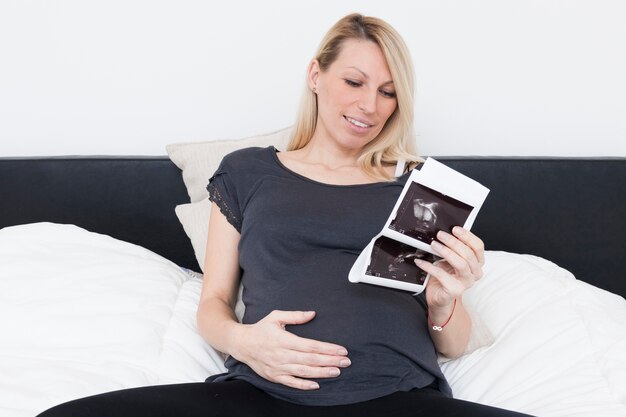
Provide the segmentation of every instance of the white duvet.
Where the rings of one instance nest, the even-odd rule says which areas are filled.
[[[41,223],[0,229],[0,398],[0,417],[31,417],[55,404],[79,397],[128,387],[187,381],[200,381],[223,368],[221,358],[203,342],[196,330],[195,311],[202,283],[169,261],[143,248],[102,235],[88,232],[75,226]]]
[[[221,357],[203,342],[197,332],[194,315],[201,287],[200,279],[146,249],[69,225],[39,223],[0,229],[0,417],[30,417],[60,402],[102,392],[136,386],[204,380],[207,376],[224,370]],[[626,300],[578,281],[568,272],[541,258],[498,252],[488,252],[484,278],[465,295],[465,301],[476,320],[472,341],[482,346],[458,359],[441,363],[457,397],[543,416],[626,416]],[[493,342],[486,345],[480,334],[491,333]]]

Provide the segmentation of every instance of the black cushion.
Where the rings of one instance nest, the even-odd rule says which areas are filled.
[[[515,158],[493,157],[438,157],[440,161],[475,179],[492,189],[472,229],[484,240],[487,249],[534,254],[550,260],[573,272],[578,278],[621,295],[626,295],[626,246],[624,242],[626,203],[626,158]],[[42,221],[73,224],[143,246],[171,260],[181,266],[200,271],[191,246],[174,212],[175,206],[189,201],[180,171],[166,156],[151,157],[75,157],[39,158],[0,158],[0,227]]]
[[[180,171],[168,158],[162,157],[137,158],[133,157],[61,157],[40,159],[20,158],[0,159],[0,227],[19,224],[44,221],[74,224],[91,231],[105,234],[143,246],[187,268],[199,270],[190,241],[185,234],[174,212],[175,206],[189,201]]]

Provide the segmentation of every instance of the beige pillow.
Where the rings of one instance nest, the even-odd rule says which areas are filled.
[[[286,149],[289,140],[291,128],[286,128],[275,132],[243,139],[181,143],[167,145],[166,150],[171,160],[182,170],[183,179],[192,203],[178,205],[175,210],[176,214],[192,244],[196,258],[203,272],[210,211],[210,204],[206,187],[209,179],[217,169],[224,156],[236,150],[249,147],[266,147],[272,145],[281,150]]]
[[[209,196],[206,188],[209,179],[215,172],[224,156],[236,150],[249,147],[266,147],[272,145],[281,150],[286,149],[290,136],[291,128],[287,128],[267,134],[242,139],[180,143],[167,145],[166,150],[170,158],[182,171],[183,179],[192,203],[205,199]]]
[[[204,259],[206,251],[206,246],[208,235],[208,227],[210,216],[210,210],[211,204],[210,199],[206,198],[202,200],[194,203],[187,203],[176,206],[175,211],[177,216],[192,244],[197,261],[202,271],[204,272]]]

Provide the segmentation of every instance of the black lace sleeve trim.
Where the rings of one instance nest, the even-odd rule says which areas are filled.
[[[221,211],[225,216],[228,222],[235,227],[238,232],[241,232],[241,220],[230,208],[227,201],[222,196],[217,187],[211,181],[207,187],[209,194],[209,200],[217,204]]]

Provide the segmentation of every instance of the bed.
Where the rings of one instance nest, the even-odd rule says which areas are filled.
[[[284,145],[284,131],[256,139],[176,144],[167,148],[167,156],[91,156],[0,158],[0,403],[0,416],[29,417],[57,403],[96,393],[141,385],[198,381],[223,370],[223,357],[204,343],[196,331],[195,314],[202,279],[200,259],[208,203],[202,189],[208,175],[226,152],[244,146]],[[459,359],[440,361],[457,397],[542,416],[626,416],[626,253],[623,234],[626,229],[626,158],[434,157],[492,189],[472,229],[484,240],[488,251],[484,278],[466,294],[465,301],[476,323],[468,349]]]

